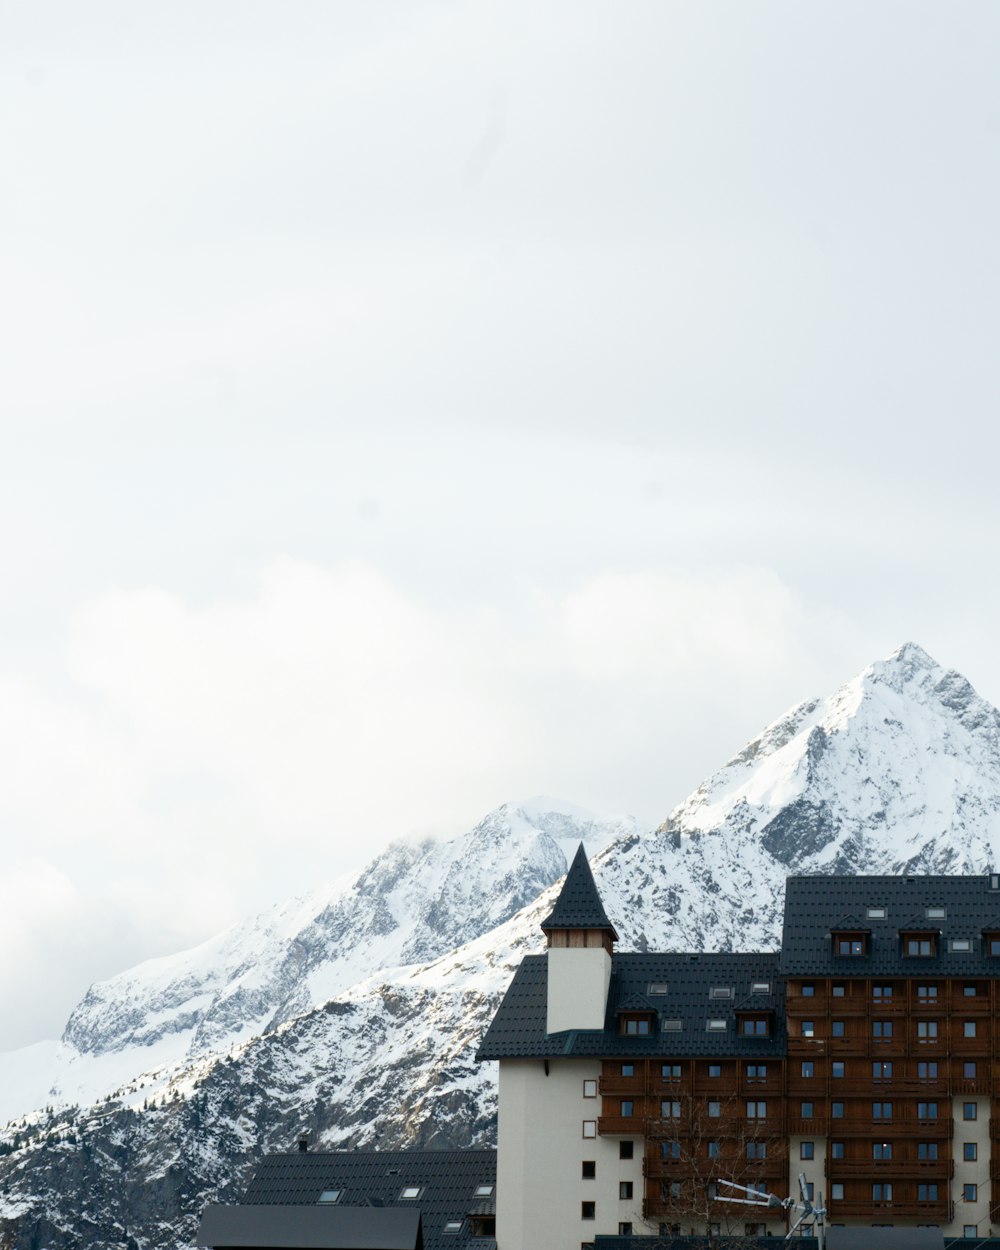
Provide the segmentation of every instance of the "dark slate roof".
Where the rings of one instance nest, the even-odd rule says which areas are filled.
[[[472,1237],[468,1215],[492,1213],[496,1199],[475,1198],[477,1186],[496,1184],[496,1150],[469,1150],[302,1152],[269,1155],[263,1159],[243,1199],[244,1205],[314,1205],[324,1190],[340,1190],[339,1207],[411,1207],[420,1211],[423,1223],[423,1245],[430,1250],[496,1250],[492,1238]],[[424,1191],[417,1200],[401,1200],[400,1193],[405,1186],[419,1186]],[[453,1220],[464,1220],[461,1234],[444,1234],[444,1223]]]
[[[994,879],[988,876],[794,876],[787,878],[782,949],[782,973],[786,976],[841,977],[882,975],[900,977],[1000,977],[1000,958],[989,958],[982,934],[1000,916],[1000,890],[990,888]],[[860,925],[870,932],[869,952],[866,956],[834,957],[830,932],[842,927],[845,915],[860,917]],[[899,932],[908,931],[940,932],[937,955],[929,958],[904,957]],[[956,939],[970,940],[971,951],[952,951],[949,944]],[[927,917],[926,909],[944,907],[946,918]],[[868,909],[882,907],[887,912],[884,919],[867,916]]]
[[[217,1205],[206,1208],[196,1239],[196,1244],[225,1250],[229,1248],[272,1250],[421,1250],[420,1211],[415,1209],[386,1208],[379,1210],[368,1208],[342,1208],[337,1205],[316,1206],[278,1205]]]
[[[581,843],[572,862],[553,910],[541,926],[543,931],[555,929],[594,929],[609,930],[616,940],[618,935],[607,916],[590,867],[583,844]]]
[[[778,954],[681,954],[617,953],[613,956],[607,1013],[604,1030],[575,1030],[547,1035],[547,955],[527,956],[522,962],[479,1048],[479,1059],[574,1057],[712,1056],[735,1055],[777,1057],[785,1052],[784,984],[781,979]],[[650,1037],[621,1036],[617,1018],[618,1004],[643,996],[651,982],[668,982],[668,992],[649,1001],[658,1011],[658,1026]],[[746,1038],[737,1033],[737,1013],[749,1010],[774,1013],[772,1037]],[[732,999],[710,999],[710,988],[718,986],[733,989]],[[708,1032],[708,1019],[725,1019],[726,1032]],[[769,982],[770,993],[751,994],[753,982]],[[664,1031],[663,1022],[681,1020],[681,1031]]]

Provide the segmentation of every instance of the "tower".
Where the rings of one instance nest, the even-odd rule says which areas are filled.
[[[611,973],[613,944],[619,936],[606,915],[582,842],[572,862],[553,910],[541,926],[547,938],[547,1034],[573,1030],[604,1029]]]

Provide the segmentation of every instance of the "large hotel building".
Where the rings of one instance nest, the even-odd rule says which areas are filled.
[[[785,1198],[802,1173],[817,1203],[822,1195],[831,1225],[939,1226],[946,1237],[988,1237],[1000,1223],[1000,1105],[1000,877],[789,877],[780,951],[748,954],[621,953],[581,846],[552,913],[543,924],[548,951],[524,959],[481,1045],[480,1058],[500,1060],[496,1239],[498,1250],[582,1250],[598,1235],[725,1232],[786,1234],[785,1211],[722,1202],[726,1179]]]

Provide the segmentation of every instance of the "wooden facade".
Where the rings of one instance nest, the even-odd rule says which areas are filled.
[[[787,1058],[760,1061],[752,1057],[603,1060],[599,1133],[644,1138],[645,1217],[669,1226],[696,1214],[704,1204],[704,1190],[721,1177],[747,1185],[763,1181],[770,1192],[784,1198],[800,1164],[790,1156],[792,1138],[823,1145],[825,1196],[830,1222],[949,1224],[954,1218],[955,1138],[964,1117],[988,1117],[991,1142],[1000,1139],[1000,981],[985,978],[945,979],[928,974],[910,978],[793,978],[786,983]],[[990,1150],[991,1218],[1000,1221],[1000,1157]]]

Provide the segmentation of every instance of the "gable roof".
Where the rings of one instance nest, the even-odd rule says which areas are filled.
[[[541,925],[543,931],[558,929],[594,929],[610,931],[616,941],[618,936],[606,913],[589,864],[584,846],[581,842],[568,871],[558,898],[552,912]]]
[[[467,1150],[414,1150],[396,1151],[292,1152],[265,1156],[242,1199],[246,1207],[315,1207],[322,1191],[340,1190],[337,1208],[361,1208],[370,1215],[373,1208],[404,1208],[421,1214],[425,1250],[496,1250],[492,1238],[472,1237],[469,1216],[495,1213],[496,1150]],[[400,1199],[404,1187],[418,1187],[421,1192],[417,1199]],[[444,1233],[445,1223],[455,1220],[464,1222],[460,1233]],[[494,1193],[487,1198],[476,1198],[477,1187],[491,1185]]]
[[[196,1245],[210,1246],[215,1250],[272,1250],[279,1247],[283,1250],[422,1250],[420,1210],[392,1208],[343,1208],[337,1205],[258,1205],[213,1205],[206,1208],[196,1239]]]

